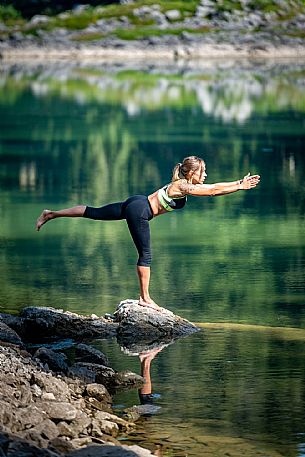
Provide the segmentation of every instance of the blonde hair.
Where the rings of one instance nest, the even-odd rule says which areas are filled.
[[[187,176],[190,171],[196,172],[194,171],[198,170],[201,166],[202,169],[205,165],[205,164],[204,160],[196,156],[191,156],[184,158],[182,163],[180,163],[176,164],[173,170],[172,181],[172,182],[176,181],[180,179],[187,179],[186,175]]]

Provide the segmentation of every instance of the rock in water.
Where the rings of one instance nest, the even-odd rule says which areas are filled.
[[[189,335],[199,330],[195,325],[188,321],[163,308],[159,311],[139,305],[137,300],[125,300],[119,304],[114,314],[115,322],[119,324],[117,330],[117,336],[120,342],[130,342],[142,340],[146,341],[167,340]]]
[[[115,325],[102,317],[93,317],[78,315],[78,314],[49,307],[28,307],[22,310],[21,316],[25,330],[25,339],[33,340],[40,340],[47,337],[73,338],[77,340],[84,338],[95,338],[93,337],[105,338],[115,336],[116,330]]]
[[[5,323],[1,321],[1,317],[0,319],[0,341],[9,343],[14,344],[18,346],[23,346],[22,340],[21,339],[19,335]]]

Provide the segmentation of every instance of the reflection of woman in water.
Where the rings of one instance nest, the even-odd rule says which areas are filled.
[[[140,286],[140,294],[139,305],[159,310],[160,308],[151,298],[149,292],[151,258],[149,221],[154,217],[174,210],[183,208],[187,199],[187,195],[200,196],[219,196],[229,194],[241,190],[246,190],[256,187],[260,179],[258,175],[250,176],[250,173],[241,180],[211,184],[204,184],[206,176],[206,166],[204,160],[195,156],[191,156],[184,159],[182,163],[178,163],[174,168],[171,182],[148,196],[140,195],[133,196],[122,202],[108,204],[97,208],[82,205],[56,211],[44,210],[36,222],[37,231],[49,220],[60,217],[82,217],[97,220],[119,220],[126,219],[130,233],[132,237],[139,255],[137,266],[137,270]]]
[[[144,385],[139,391],[139,396],[141,404],[149,404],[153,403],[154,396],[152,392],[152,386],[150,372],[150,368],[151,362],[159,352],[161,352],[165,346],[164,345],[157,348],[144,352],[140,353],[139,356],[141,364],[141,375],[144,379]]]

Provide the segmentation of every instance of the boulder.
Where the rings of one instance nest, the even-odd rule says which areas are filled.
[[[66,421],[70,422],[77,417],[77,409],[69,402],[63,402],[48,401],[39,403],[39,407],[42,411],[46,413],[49,418],[56,421]]]
[[[93,316],[85,316],[49,307],[27,307],[22,311],[21,316],[28,341],[37,341],[48,337],[73,338],[77,340],[85,338],[107,338],[115,335],[116,331],[116,325],[101,317]]]
[[[17,436],[6,433],[0,432],[0,456],[11,457],[47,457],[59,457],[61,456],[57,453],[47,449],[41,449],[38,447]]]
[[[89,397],[94,398],[99,401],[102,402],[112,403],[112,399],[109,393],[104,385],[95,383],[91,383],[86,385],[86,393]]]
[[[24,330],[23,319],[17,316],[12,315],[14,314],[1,313],[0,316],[0,322],[2,322],[12,329],[22,338],[23,338],[25,334]]]
[[[16,332],[16,331],[11,328],[5,323],[1,320],[0,321],[0,341],[10,343],[19,346],[23,346],[23,343],[20,337]]]
[[[97,364],[85,362],[78,362],[73,365],[69,370],[69,375],[80,378],[87,382],[94,383],[103,384],[108,389],[112,390],[120,388],[135,387],[140,387],[143,385],[144,379],[140,376],[134,373],[128,371],[120,372],[116,372],[112,368]]]
[[[82,377],[82,374],[85,373],[88,375],[88,379],[92,378],[93,382],[100,383],[108,387],[108,386],[113,384],[115,375],[115,371],[111,368],[98,364],[86,362],[78,362],[70,367],[69,373],[74,375],[74,376],[78,377],[78,370],[80,370],[80,377]],[[83,372],[85,368],[86,372]]]
[[[62,353],[58,353],[52,350],[45,347],[40,347],[34,354],[34,358],[36,358],[40,360],[43,364],[47,364],[49,368],[50,369],[55,372],[60,372],[67,373],[68,370],[67,357],[66,355]]]
[[[176,338],[189,335],[200,330],[195,325],[188,321],[163,308],[159,311],[138,305],[138,301],[134,300],[125,300],[119,304],[114,314],[115,321],[118,325],[117,332],[117,336],[120,344],[125,345],[129,345],[135,342],[144,341],[148,343],[150,341],[158,341],[164,339],[170,340]]]
[[[84,362],[97,363],[105,366],[109,366],[109,362],[107,357],[102,352],[95,348],[86,344],[80,343],[75,346],[75,356],[76,360]]]

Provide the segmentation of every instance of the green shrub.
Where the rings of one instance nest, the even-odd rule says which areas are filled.
[[[4,22],[5,23],[13,22],[19,19],[21,19],[21,15],[20,12],[15,9],[12,5],[0,5],[0,21]]]

